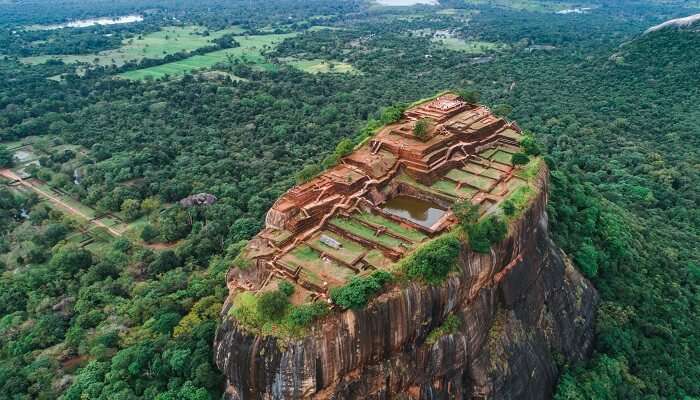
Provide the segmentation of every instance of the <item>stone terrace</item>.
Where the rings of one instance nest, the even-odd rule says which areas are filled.
[[[449,207],[456,201],[467,200],[481,206],[482,213],[487,213],[502,200],[527,182],[515,174],[516,170],[511,163],[512,154],[519,151],[520,130],[517,126],[493,115],[488,108],[465,102],[455,94],[447,94],[407,110],[400,121],[382,128],[372,139],[341,160],[340,164],[308,182],[290,189],[270,209],[266,218],[266,227],[246,247],[244,255],[266,271],[267,277],[261,287],[251,287],[234,279],[228,284],[255,291],[274,289],[281,278],[298,286],[294,303],[327,297],[329,288],[343,285],[351,276],[366,274],[377,269],[387,269],[426,240],[446,231],[457,222]],[[419,119],[430,119],[427,134],[421,140],[413,134],[413,127]],[[391,200],[404,200],[396,204],[409,204],[409,209],[396,211]],[[430,214],[434,219],[423,219]]]

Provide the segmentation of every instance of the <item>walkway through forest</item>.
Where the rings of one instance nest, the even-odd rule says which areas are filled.
[[[81,211],[71,206],[58,197],[48,192],[37,187],[30,182],[22,178],[9,169],[0,169],[0,175],[12,181],[15,181],[21,185],[30,189],[43,198],[60,207],[75,216],[77,216],[90,222],[98,227],[103,228],[115,236],[122,236],[123,232],[120,231],[108,226],[100,220],[92,218]]]

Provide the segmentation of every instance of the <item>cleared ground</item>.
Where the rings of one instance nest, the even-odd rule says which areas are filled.
[[[323,73],[357,73],[358,71],[350,64],[338,61],[330,61],[321,59],[303,60],[289,59],[286,63],[296,68],[305,72],[314,74]]]
[[[450,50],[458,51],[470,54],[482,54],[491,51],[506,49],[508,46],[504,44],[494,43],[495,42],[477,41],[465,40],[457,38],[434,38],[432,41]]]
[[[198,55],[179,61],[142,69],[130,71],[117,75],[123,79],[140,80],[149,77],[156,79],[166,75],[173,76],[178,76],[186,73],[213,66],[217,64],[227,62],[231,63],[237,60],[249,64],[253,64],[262,69],[274,69],[273,65],[268,62],[263,55],[264,51],[271,49],[285,39],[295,36],[295,34],[272,34],[266,35],[237,36],[235,40],[241,45],[239,47],[217,51],[203,55]]]
[[[208,32],[206,28],[197,26],[185,26],[181,27],[166,27],[159,31],[125,40],[120,48],[89,55],[52,55],[21,58],[22,62],[30,64],[40,64],[52,59],[61,60],[65,63],[88,63],[96,65],[115,65],[120,66],[129,61],[137,61],[145,58],[156,59],[180,52],[187,52],[213,44],[213,41],[227,34],[239,34],[244,31],[240,27],[234,27],[218,31]]]
[[[465,0],[464,3],[476,5],[488,5],[527,11],[538,12],[554,12],[579,7],[586,7],[587,4],[577,3],[554,2],[543,0]]]

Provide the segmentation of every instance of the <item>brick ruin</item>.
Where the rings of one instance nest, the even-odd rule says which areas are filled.
[[[382,128],[378,133],[335,166],[310,181],[292,188],[277,200],[266,216],[266,228],[252,239],[244,251],[244,256],[256,264],[267,276],[259,287],[229,274],[230,287],[256,291],[274,289],[280,280],[286,280],[297,286],[293,302],[299,303],[320,298],[326,299],[330,288],[343,285],[351,276],[367,274],[376,269],[387,269],[423,242],[451,228],[457,222],[449,207],[457,201],[469,201],[480,206],[482,214],[493,211],[502,200],[527,183],[510,161],[512,154],[520,151],[521,131],[517,125],[495,116],[486,107],[466,102],[456,95],[449,93],[406,110],[400,121]],[[429,204],[433,220],[426,220],[422,209],[413,213],[388,207],[398,197],[409,203]],[[426,133],[419,138],[414,134],[415,123],[423,118],[429,121]]]

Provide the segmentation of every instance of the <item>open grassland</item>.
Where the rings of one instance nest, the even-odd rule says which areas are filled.
[[[433,41],[445,48],[451,50],[463,52],[469,54],[482,54],[491,51],[503,50],[508,48],[508,45],[491,42],[466,40],[455,38],[435,38]]]
[[[197,70],[210,67],[220,63],[238,61],[249,64],[253,64],[260,68],[271,70],[275,66],[268,63],[263,54],[264,51],[271,49],[285,39],[292,37],[296,34],[271,34],[269,35],[257,35],[236,37],[239,47],[221,50],[202,55],[193,56],[183,60],[152,67],[126,72],[118,75],[119,77],[132,80],[140,80],[148,78],[160,78],[166,75],[177,76]]]
[[[357,73],[358,71],[350,64],[338,61],[318,59],[306,60],[289,59],[286,63],[296,68],[305,72],[314,74],[323,73]]]
[[[517,10],[535,12],[553,12],[579,7],[586,7],[586,4],[577,3],[551,2],[544,0],[465,0],[464,3],[475,5],[488,5],[514,9]]]
[[[180,52],[188,52],[205,46],[212,45],[213,41],[227,34],[239,34],[244,31],[238,27],[233,27],[219,31],[207,32],[207,28],[196,26],[183,26],[179,27],[166,27],[157,32],[125,40],[120,48],[89,55],[52,55],[21,58],[22,62],[30,64],[40,64],[52,59],[62,61],[67,64],[74,63],[86,63],[104,66],[113,65],[120,66],[127,62],[141,60],[146,58],[157,59]]]

